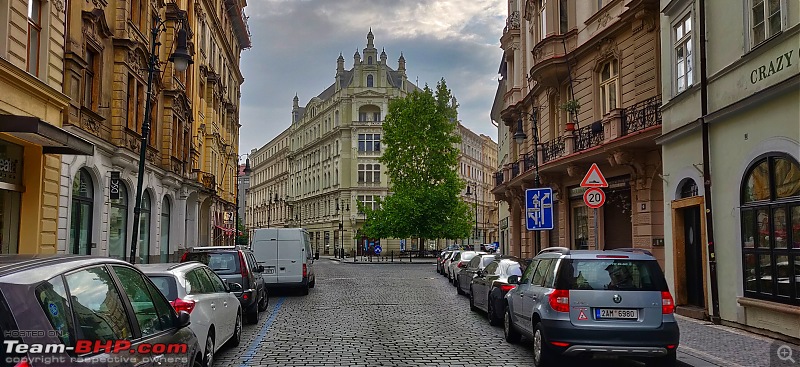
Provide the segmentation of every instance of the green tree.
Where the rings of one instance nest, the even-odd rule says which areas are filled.
[[[246,228],[242,222],[242,218],[238,218],[237,228],[238,232],[235,238],[235,245],[247,246],[249,243],[249,234]]]
[[[415,91],[402,98],[391,101],[383,125],[385,150],[380,160],[384,164],[392,186],[390,195],[378,203],[377,209],[367,208],[359,203],[359,209],[367,215],[363,233],[372,238],[418,238],[422,247],[427,239],[447,238],[454,239],[468,237],[472,227],[472,215],[469,207],[459,196],[466,186],[457,173],[459,151],[457,147],[461,140],[456,131],[457,105],[444,79],[440,79],[434,92],[426,85],[423,91]]]

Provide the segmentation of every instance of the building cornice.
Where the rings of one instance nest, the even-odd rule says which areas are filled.
[[[3,58],[0,58],[0,79],[5,80],[10,84],[51,105],[63,110],[69,105],[70,99],[68,96],[48,85],[43,81],[15,66]],[[54,125],[61,126],[60,120]],[[55,121],[46,121],[52,124]],[[8,93],[7,90],[2,93]]]

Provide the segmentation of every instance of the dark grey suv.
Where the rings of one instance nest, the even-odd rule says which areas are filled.
[[[238,283],[244,289],[240,292],[234,292],[241,304],[246,321],[250,323],[258,323],[258,313],[264,311],[268,308],[268,291],[262,276],[265,267],[258,264],[252,251],[242,246],[213,246],[209,247],[194,247],[182,255],[180,262],[193,261],[198,261],[208,266],[227,284],[232,283]]]
[[[182,367],[202,367],[202,358],[196,335],[188,328],[190,317],[186,312],[177,313],[153,283],[136,268],[124,261],[99,257],[60,255],[54,256],[0,255],[0,345],[0,366],[111,366],[115,367],[152,365]],[[96,347],[102,341],[111,349],[128,345],[114,354],[102,348],[83,348],[88,341]],[[29,350],[36,345],[46,346],[46,353],[24,352],[19,346]],[[170,347],[162,354],[155,345]]]
[[[549,365],[557,355],[576,356],[591,356],[595,354],[646,357],[648,366],[675,366],[679,337],[679,329],[673,314],[674,302],[659,264],[649,252],[637,249],[620,249],[605,251],[571,250],[564,248],[547,248],[536,256],[521,277],[510,276],[508,282],[517,286],[505,295],[504,335],[508,342],[517,342],[523,333],[532,339],[535,366]]]

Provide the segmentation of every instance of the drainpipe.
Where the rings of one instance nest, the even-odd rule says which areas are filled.
[[[702,141],[704,193],[707,244],[708,248],[712,309],[711,321],[716,324],[721,324],[719,298],[719,294],[714,235],[714,225],[712,209],[712,185],[710,167],[710,156],[709,147],[710,141],[708,123],[705,118],[708,114],[708,96],[707,73],[705,15],[705,0],[699,0],[698,3],[699,8],[698,12],[700,45],[700,78],[701,112]]]

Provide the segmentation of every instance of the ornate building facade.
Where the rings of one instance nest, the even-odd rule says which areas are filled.
[[[67,11],[65,71],[63,91],[70,98],[64,125],[71,131],[96,145],[94,155],[63,160],[61,171],[61,191],[59,215],[59,252],[101,255],[127,259],[130,250],[137,176],[145,175],[136,262],[173,261],[186,247],[217,244],[224,240],[223,230],[222,212],[229,212],[232,227],[236,183],[239,87],[243,81],[238,65],[239,53],[250,45],[243,10],[245,2],[227,0],[222,3],[202,0],[173,2],[165,4],[140,0],[70,2]],[[163,21],[164,32],[158,32],[157,65],[153,78],[149,144],[146,149],[145,172],[137,172],[144,120],[152,30],[158,20]],[[168,60],[175,47],[177,31],[182,27],[188,31],[188,47],[194,62],[185,72],[178,72]]]
[[[510,205],[509,232],[510,254],[529,257],[537,253],[534,236],[540,235],[541,247],[558,245],[576,249],[635,247],[651,250],[663,265],[663,207],[660,150],[654,139],[661,134],[659,53],[658,2],[645,0],[620,1],[530,0],[509,0],[509,16],[500,41],[505,53],[500,72],[505,83],[500,111],[500,135],[513,140],[515,133],[525,134],[520,144],[508,140],[508,160],[495,175],[493,194]],[[525,230],[525,190],[535,186],[537,166],[542,186],[548,186],[554,189],[554,230],[539,232]],[[583,204],[580,182],[592,163],[597,163],[609,181],[605,206],[592,211]]]
[[[493,186],[493,174],[497,169],[497,159],[498,145],[489,137],[481,134],[477,134],[458,122],[457,131],[461,138],[458,173],[461,179],[465,181],[470,189],[469,194],[465,191],[462,197],[465,202],[475,210],[475,224],[470,238],[462,240],[462,244],[473,245],[479,250],[481,244],[491,243],[498,240],[498,207],[490,191]]]
[[[65,44],[63,35],[67,21],[64,1],[27,0],[23,1],[3,1],[0,5],[0,91],[0,254],[53,254],[59,252],[58,240],[63,234],[59,229],[59,188],[62,156],[64,160],[79,159],[94,154],[92,143],[60,128],[71,97],[62,92],[64,73]]]

